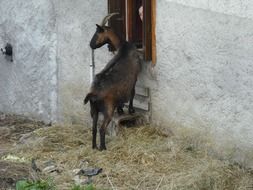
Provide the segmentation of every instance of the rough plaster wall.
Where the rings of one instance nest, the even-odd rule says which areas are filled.
[[[90,85],[89,83],[90,79],[89,66],[91,62],[91,51],[89,46],[89,42],[96,29],[95,23],[101,23],[102,19],[107,13],[107,0],[101,0],[97,1],[91,0],[85,0],[87,1],[79,0],[72,1],[66,0],[55,0],[55,4],[57,4],[57,31],[58,37],[57,60],[59,67],[59,73],[58,77],[59,85],[59,97],[58,101],[59,115],[59,121],[66,123],[83,123],[86,121],[90,121],[89,104],[83,107],[83,100],[89,89]],[[104,48],[95,51],[96,71],[97,72],[102,68],[109,59],[108,51]]]
[[[50,0],[33,0],[29,1],[21,0],[14,0],[10,1],[6,0],[0,0],[0,11],[1,15],[0,20],[0,44],[2,48],[7,42],[12,43],[14,50],[14,62],[9,62],[1,54],[0,59],[0,111],[22,114],[30,116],[47,121],[55,120],[56,104],[56,58],[55,12],[54,7]]]
[[[253,18],[253,1],[251,0],[165,0],[168,2],[173,2],[187,6],[204,9],[225,14],[242,17],[249,18]]]
[[[157,44],[157,64],[155,68],[156,76],[155,80],[145,80],[144,83],[151,86],[152,96],[153,121],[161,125],[166,125],[170,123],[176,123],[184,126],[195,127],[205,126],[215,138],[217,148],[223,153],[230,151],[230,157],[253,167],[253,130],[252,126],[253,120],[253,44],[253,20],[235,16],[227,15],[201,9],[188,7],[166,1],[157,1]]]

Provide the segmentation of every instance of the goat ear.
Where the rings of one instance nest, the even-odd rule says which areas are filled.
[[[96,23],[97,29],[97,31],[100,32],[104,32],[104,28],[101,26],[97,24]]]

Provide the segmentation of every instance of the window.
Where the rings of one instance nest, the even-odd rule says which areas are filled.
[[[137,48],[143,51],[143,59],[146,61],[151,61],[154,65],[156,61],[155,26],[155,0],[108,0],[108,13],[117,12],[120,14],[111,18],[109,24],[121,38],[133,43],[137,46]],[[139,14],[139,10],[142,5],[143,11],[143,20],[141,20]]]

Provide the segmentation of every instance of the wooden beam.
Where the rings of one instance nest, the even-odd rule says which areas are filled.
[[[152,28],[151,33],[152,31],[152,62],[153,66],[155,65],[157,60],[156,49],[156,0],[150,0],[152,1],[151,8],[151,16]]]
[[[133,8],[132,10],[133,4],[133,0],[127,0],[127,23],[128,27],[127,25],[128,32],[127,30],[128,36],[128,41],[132,42],[133,38]]]

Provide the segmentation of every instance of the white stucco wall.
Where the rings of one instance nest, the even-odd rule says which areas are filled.
[[[65,0],[37,0],[27,1],[23,0],[19,1],[14,0],[12,1],[2,0],[0,3],[0,44],[2,48],[8,42],[12,44],[14,49],[14,62],[9,62],[1,54],[0,59],[0,111],[11,113],[23,114],[29,116],[49,122],[56,122],[79,123],[89,120],[89,106],[83,107],[83,99],[89,88],[89,65],[91,60],[89,42],[96,28],[95,23],[99,23],[107,11],[106,0],[100,1],[95,1],[89,0],[85,1],[77,0],[73,1]],[[96,67],[97,72],[105,65],[105,61],[110,59],[108,53],[103,48],[96,51],[96,58],[97,60]]]
[[[152,91],[152,97],[153,121],[163,125],[170,123],[177,123],[183,126],[207,127],[214,138],[218,147],[221,152],[230,149],[232,156],[238,161],[248,163],[252,167],[253,154],[252,150],[253,144],[253,74],[253,21],[250,17],[253,9],[249,10],[250,3],[244,5],[243,10],[249,11],[241,12],[234,7],[229,6],[223,9],[218,6],[211,5],[211,0],[209,3],[209,9],[198,1],[179,1],[175,3],[168,1],[157,1],[157,64],[155,68],[157,78],[152,86],[156,86]],[[228,1],[219,1],[219,4],[225,4],[231,5]],[[247,156],[241,152],[247,152]]]
[[[56,110],[56,89],[57,83],[56,78],[57,74],[56,55],[55,11],[53,5],[50,0],[36,0],[26,1],[14,0],[10,1],[6,0],[0,0],[0,43],[2,48],[8,42],[13,45],[14,53],[14,61],[12,62],[7,61],[1,53],[0,58],[0,110],[6,112],[23,114],[47,121],[55,120]]]
[[[170,2],[178,3],[180,5],[184,5],[190,7],[203,9],[208,11],[217,12],[223,14],[247,18],[253,18],[253,2],[250,0],[202,0],[167,0],[161,1],[157,0],[158,3],[163,2],[165,3],[165,1],[169,3]]]
[[[89,46],[89,42],[96,29],[96,23],[100,23],[102,19],[107,13],[106,0],[99,1],[89,0],[84,1],[80,0],[71,1],[67,0],[55,0],[57,12],[57,31],[58,37],[57,60],[59,67],[59,73],[58,77],[59,85],[58,111],[59,116],[58,121],[68,123],[83,123],[86,121],[90,122],[89,105],[83,106],[83,99],[89,90],[90,82],[89,84],[90,79],[89,66],[91,62],[91,50]],[[104,48],[95,51],[96,60],[96,71],[98,71],[105,65],[105,61],[109,60],[109,55],[104,46]]]

